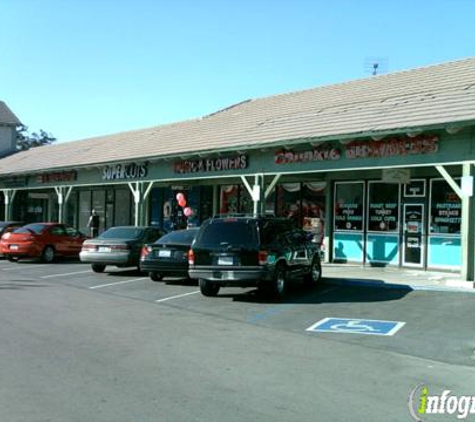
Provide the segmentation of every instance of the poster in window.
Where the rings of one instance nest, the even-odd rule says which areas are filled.
[[[369,184],[368,219],[368,230],[376,232],[393,232],[398,230],[399,216],[399,184],[393,184],[374,182]]]
[[[359,182],[355,183],[336,183],[335,193],[334,226],[335,230],[344,231],[363,231],[363,215],[364,187],[364,182]]]
[[[461,201],[457,194],[452,189],[445,180],[431,180],[431,218],[430,227],[431,233],[448,234],[459,234],[461,229]]]

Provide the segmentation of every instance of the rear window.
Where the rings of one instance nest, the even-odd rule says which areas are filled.
[[[258,238],[255,221],[223,220],[221,221],[215,221],[203,227],[197,243],[201,245],[231,245],[235,246],[254,245],[258,244]]]
[[[155,242],[158,244],[170,244],[187,245],[191,245],[198,232],[198,229],[191,229],[189,230],[183,230],[172,232],[164,236]]]
[[[43,232],[47,226],[44,224],[30,224],[23,227],[14,230],[14,233],[29,233],[33,232],[34,233],[39,234]]]
[[[143,229],[132,227],[118,227],[116,228],[112,228],[106,231],[99,236],[100,239],[135,239],[139,238],[143,235],[144,231]]]

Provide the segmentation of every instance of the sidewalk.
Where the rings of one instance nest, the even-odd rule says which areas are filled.
[[[388,288],[409,288],[413,290],[424,290],[475,293],[474,282],[462,281],[459,272],[426,271],[415,269],[388,267],[379,267],[363,266],[359,264],[341,264],[323,263],[323,277],[325,282],[330,284],[370,286]]]

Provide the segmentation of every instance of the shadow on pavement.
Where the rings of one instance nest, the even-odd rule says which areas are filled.
[[[402,285],[391,288],[392,289],[383,288],[377,285],[371,286],[348,286],[327,284],[323,281],[322,285],[315,288],[309,288],[299,284],[295,284],[291,285],[287,294],[283,299],[277,300],[270,295],[256,289],[242,293],[232,294],[226,294],[226,288],[220,290],[218,297],[232,298],[235,301],[239,302],[262,303],[301,304],[336,303],[377,302],[392,301],[402,299],[408,294],[413,291],[410,287]],[[381,285],[386,283],[382,280],[370,280]]]

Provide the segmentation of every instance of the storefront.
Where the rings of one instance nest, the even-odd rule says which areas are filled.
[[[391,83],[380,83],[385,77],[351,82],[327,90],[323,88],[241,103],[203,118],[159,127],[37,149],[34,154],[18,153],[0,160],[0,189],[3,193],[5,216],[31,221],[48,220],[64,221],[84,231],[92,208],[99,212],[101,231],[112,226],[153,224],[169,230],[198,225],[211,215],[235,213],[272,214],[292,219],[297,226],[314,233],[316,241],[324,243],[327,260],[333,262],[399,266],[420,269],[461,270],[464,278],[475,278],[475,200],[473,194],[473,177],[475,173],[475,116],[453,98],[442,107],[436,100],[444,101],[449,94],[470,104],[475,104],[472,94],[474,58],[459,63],[387,76]],[[39,163],[49,162],[52,169],[44,169]],[[440,92],[429,96],[437,86]]]

